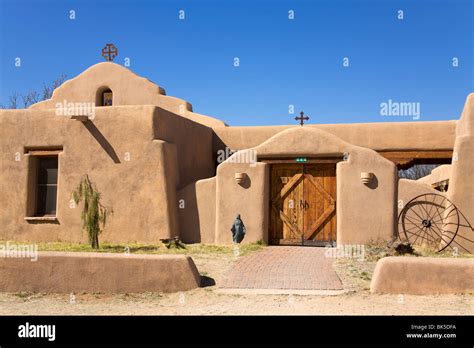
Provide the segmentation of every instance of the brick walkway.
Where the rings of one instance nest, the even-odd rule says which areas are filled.
[[[240,258],[219,284],[221,288],[244,289],[275,289],[308,290],[343,290],[342,285],[340,280],[332,266],[334,259],[325,257],[325,248],[317,247],[282,246],[270,246],[261,251]]]

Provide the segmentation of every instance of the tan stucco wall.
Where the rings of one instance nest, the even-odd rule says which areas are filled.
[[[474,181],[472,177],[474,170],[474,94],[470,94],[467,98],[457,129],[457,135],[454,147],[450,181],[448,191],[448,198],[457,206],[468,221],[474,227]],[[474,232],[468,228],[460,228],[458,235],[455,240],[470,252],[474,252]],[[469,239],[469,241],[461,237]]]
[[[472,93],[467,96],[463,110],[459,121],[456,128],[456,136],[472,136],[474,129],[474,118],[473,114],[474,110],[474,93]]]
[[[0,186],[5,194],[0,198],[4,208],[0,213],[0,221],[4,221],[4,229],[0,234],[0,238],[7,239],[45,241],[49,240],[86,241],[85,233],[81,233],[78,209],[69,208],[71,194],[83,174],[88,174],[101,193],[105,204],[113,208],[114,212],[100,240],[118,242],[154,242],[161,238],[173,237],[179,234],[176,200],[176,190],[200,179],[215,176],[215,166],[212,151],[213,132],[210,128],[158,107],[150,106],[114,106],[95,108],[95,118],[85,123],[56,115],[56,109],[31,108],[26,110],[16,110],[0,111],[0,142],[2,146],[2,164],[0,176]],[[25,147],[43,147],[62,146],[63,150],[59,157],[58,207],[57,213],[59,224],[25,222],[27,189],[28,155],[24,155]],[[15,161],[15,153],[21,154],[21,161]]]
[[[186,243],[198,243],[213,244],[215,241],[216,203],[216,177],[208,179],[200,180],[195,183],[190,184],[178,192],[178,209],[180,229],[180,239]]]
[[[33,105],[27,110],[0,110],[0,144],[2,148],[0,174],[0,211],[1,239],[48,241],[53,240],[86,241],[86,235],[80,231],[80,213],[78,208],[68,208],[72,193],[82,175],[87,173],[102,194],[103,202],[114,210],[101,240],[119,242],[154,242],[159,239],[181,235],[183,240],[225,244],[231,243],[230,227],[237,213],[241,214],[248,231],[244,242],[266,241],[268,233],[269,185],[269,166],[263,163],[255,165],[233,163],[229,159],[215,168],[216,151],[227,146],[233,150],[255,149],[259,157],[338,156],[349,153],[348,160],[337,164],[337,202],[338,244],[364,243],[378,239],[390,239],[395,232],[397,191],[398,185],[395,165],[379,155],[376,151],[435,150],[454,150],[457,158],[451,169],[449,196],[472,223],[474,219],[474,183],[469,178],[474,169],[473,152],[473,94],[469,97],[460,121],[348,124],[256,127],[226,127],[222,121],[194,113],[190,104],[183,100],[166,96],[162,88],[115,63],[98,63],[55,90],[52,99]],[[27,147],[63,146],[59,164],[58,223],[27,223],[24,219],[26,209],[28,157],[23,151]],[[55,103],[96,102],[97,92],[106,87],[114,91],[113,107],[96,107],[96,118],[84,124],[55,114]],[[360,181],[360,172],[375,173],[376,182],[367,186]],[[233,177],[240,171],[249,175],[248,185],[238,185]],[[187,210],[178,210],[178,201],[185,198]],[[401,196],[411,195],[411,183]],[[15,153],[20,153],[21,161],[15,161]]]
[[[416,181],[406,180],[402,179],[399,183],[399,201],[401,201],[403,206],[410,200],[419,195],[426,193],[432,193],[445,196],[454,203],[461,213],[459,222],[461,225],[455,240],[461,247],[459,251],[464,252],[469,251],[474,253],[474,232],[467,226],[465,219],[473,226],[474,224],[474,182],[471,177],[474,169],[474,94],[470,94],[467,98],[461,118],[457,123],[455,143],[454,144],[452,164],[438,167],[433,170],[431,174]],[[448,193],[442,193],[431,188],[431,184],[436,183],[448,179],[449,179]],[[453,223],[458,223],[457,218],[453,218]],[[398,212],[400,213],[401,209],[399,204]]]
[[[215,164],[213,156],[213,133],[211,128],[205,126],[177,115],[161,108],[154,108],[153,128],[154,132],[154,139],[159,139],[174,144],[177,150],[179,174],[177,184],[178,189],[198,180],[211,177],[215,175]],[[149,161],[154,161],[151,157]]]
[[[174,97],[166,96],[164,89],[145,78],[139,76],[123,66],[110,62],[104,62],[93,65],[76,77],[67,81],[55,90],[51,99],[33,105],[30,109],[51,109],[55,107],[56,103],[62,103],[65,99],[68,103],[85,102],[96,103],[97,91],[107,87],[113,92],[113,105],[155,105],[196,122],[210,126],[225,126],[224,122],[214,118],[192,112],[192,105],[184,100]]]
[[[257,153],[258,159],[305,156],[309,157],[320,156],[343,156],[346,151],[349,155],[348,161],[337,163],[337,240],[338,244],[361,244],[380,239],[390,240],[395,232],[396,172],[395,165],[372,150],[351,145],[329,133],[313,127],[298,127],[285,130],[253,149]],[[247,235],[243,242],[250,242],[262,239],[266,242],[268,238],[269,180],[269,165],[260,162],[255,166],[245,163],[231,163],[239,155],[239,151],[217,167],[217,206],[216,243],[227,244],[231,242],[229,229],[236,215],[240,213],[247,228]],[[250,179],[247,187],[243,187],[235,182],[234,175],[240,172],[246,173]],[[374,173],[376,179],[368,187],[361,182],[360,174],[367,171]]]
[[[148,242],[173,236],[177,233],[176,189],[178,174],[177,149],[174,144],[154,139],[153,127],[155,107],[149,106],[98,107],[93,122],[87,126],[81,122],[55,115],[54,110],[9,110],[0,112],[0,140],[2,145],[0,179],[0,226],[0,238],[5,239],[45,241],[87,241],[86,233],[81,233],[80,208],[70,209],[71,194],[84,174],[88,174],[102,195],[103,203],[114,211],[100,240],[119,242],[137,241]],[[58,204],[57,214],[59,224],[45,223],[29,223],[25,221],[27,192],[28,155],[24,155],[24,147],[55,146],[63,146],[63,151],[59,157]],[[109,154],[100,143],[108,142]],[[20,157],[21,161],[15,161],[16,152]],[[87,127],[95,133],[95,138]]]
[[[431,185],[445,180],[449,180],[449,179],[451,175],[451,165],[441,165],[441,166],[434,168],[430,174],[417,180],[419,182],[425,183]]]
[[[335,124],[305,125],[304,128],[317,128],[335,135],[345,141],[354,145],[370,148],[377,151],[418,150],[451,150],[455,141],[456,121],[408,122],[391,122],[387,121],[383,123]],[[257,146],[283,130],[301,127],[299,126],[261,126],[257,127],[212,127],[216,133],[215,148],[221,148],[223,144],[234,150],[238,150]]]
[[[447,192],[441,192],[432,188],[431,185],[416,180],[400,179],[398,189],[398,216],[404,207],[414,198],[425,194],[434,194],[449,198]],[[440,247],[445,245],[444,241],[450,241],[455,227],[453,224],[460,224],[458,235],[464,236],[474,241],[474,238],[470,229],[461,225],[466,225],[461,214],[459,214],[459,220],[457,214],[452,214],[450,209],[451,203],[450,201],[440,199],[436,201],[439,203],[445,202],[444,203],[448,209],[444,212],[452,217],[446,220],[446,233],[444,234],[443,241],[440,245]],[[465,253],[472,250],[472,244],[467,242],[462,238],[457,237],[454,239],[455,243],[450,244],[450,248],[456,248],[458,252]],[[400,225],[398,224],[402,239],[404,236]],[[428,198],[429,202],[434,198]],[[462,244],[460,248],[457,243]]]
[[[398,214],[400,214],[401,210],[405,207],[408,202],[418,196],[424,194],[436,194],[440,195],[445,196],[445,193],[436,190],[431,187],[431,185],[424,183],[419,180],[399,179],[398,186],[398,205],[397,203],[398,210]]]
[[[337,244],[365,244],[374,242],[391,240],[395,235],[396,229],[395,220],[396,222],[397,174],[396,167],[391,161],[387,160],[372,150],[354,147],[347,162],[339,162],[337,166]],[[361,172],[370,172],[374,174],[373,184],[366,185],[361,182],[360,176]]]
[[[32,262],[29,258],[0,258],[0,291],[15,292],[25,291],[53,293],[79,293],[83,292],[122,293],[161,292],[171,292],[191,290],[200,286],[200,275],[191,257],[182,255],[134,255],[99,253],[85,253],[39,252],[37,261]]]
[[[386,257],[378,261],[372,278],[370,289],[371,293],[384,294],[414,294],[418,295],[439,294],[474,293],[474,259],[460,258],[406,257]]]
[[[446,193],[438,191],[432,188],[431,185],[424,183],[419,180],[399,179],[398,184],[398,192],[397,215],[397,221],[396,221],[398,233],[400,233],[400,238],[405,238],[405,237],[401,223],[398,219],[403,209],[411,200],[421,195],[428,194],[433,194],[440,195],[446,198]],[[449,239],[449,237],[444,237],[445,241]]]
[[[247,163],[230,163],[227,161],[220,164],[217,170],[216,193],[216,215],[215,240],[216,244],[232,244],[231,226],[239,213],[246,228],[246,236],[242,243],[251,243],[261,241],[268,242],[269,196],[269,169],[267,164],[263,163],[257,163],[253,166]],[[241,185],[235,181],[235,173],[247,173],[248,179]]]

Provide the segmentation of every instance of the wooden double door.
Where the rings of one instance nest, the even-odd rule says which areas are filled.
[[[336,241],[336,163],[317,163],[315,164],[273,164],[271,171],[271,187],[270,240],[271,244],[294,245],[313,245],[322,246],[330,244]]]

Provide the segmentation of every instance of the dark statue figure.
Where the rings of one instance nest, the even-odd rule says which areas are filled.
[[[234,244],[235,243],[240,243],[244,238],[246,231],[246,229],[242,220],[241,219],[240,214],[238,214],[231,228],[232,235]]]

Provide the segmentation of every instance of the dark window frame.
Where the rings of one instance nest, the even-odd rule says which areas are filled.
[[[104,107],[113,106],[114,104],[114,93],[111,88],[107,87],[108,86],[104,86],[100,88],[99,88],[96,93],[96,106],[99,107]],[[106,103],[106,95],[110,94],[109,98],[107,98],[107,100],[110,100],[110,103]]]
[[[60,155],[63,149],[57,147],[54,149],[25,149],[25,153],[28,157],[28,183],[27,185],[26,220],[38,220],[52,219],[56,220],[58,209],[59,179],[60,165]],[[40,196],[42,191],[45,196]]]
[[[34,216],[56,216],[57,212],[58,181],[59,161],[59,155],[45,155],[43,156],[36,156],[37,166],[36,165],[35,201],[35,211]],[[51,175],[48,171],[48,169],[55,169]],[[53,187],[53,191],[49,189]],[[52,162],[53,166],[50,166]]]
[[[102,106],[113,106],[113,93],[110,89],[103,92],[102,93]],[[106,102],[106,95],[107,95],[110,94],[110,98],[107,99],[108,100],[110,100],[110,103],[108,103]]]

